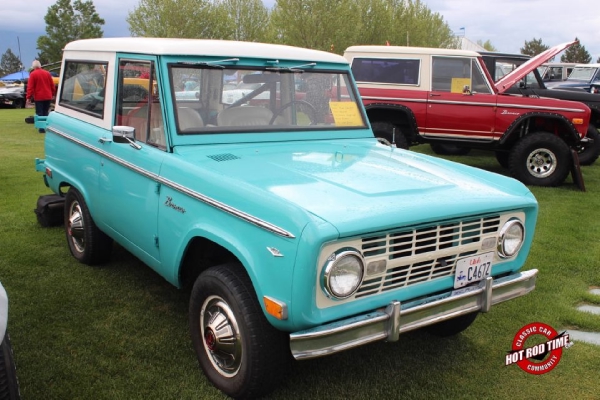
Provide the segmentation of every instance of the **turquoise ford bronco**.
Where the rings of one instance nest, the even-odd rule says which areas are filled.
[[[50,190],[64,197],[64,222],[69,250],[78,261],[90,265],[108,262],[114,240],[175,286],[190,289],[189,328],[200,366],[211,383],[231,397],[255,397],[271,391],[293,360],[311,359],[377,341],[397,341],[402,333],[422,327],[445,337],[465,330],[480,312],[487,312],[498,303],[522,296],[534,289],[537,270],[521,271],[532,243],[538,209],[536,199],[522,183],[510,178],[391,146],[373,135],[347,61],[336,54],[280,45],[206,40],[137,38],[112,38],[75,41],[65,46],[55,111],[35,122],[45,128],[45,158],[35,162]]]

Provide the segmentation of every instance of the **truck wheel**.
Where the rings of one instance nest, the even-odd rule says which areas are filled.
[[[384,139],[393,144],[398,148],[407,149],[409,148],[409,144],[407,138],[400,129],[400,128],[393,124],[388,122],[373,122],[371,126],[375,137]]]
[[[199,276],[192,289],[189,307],[190,332],[199,363],[204,373],[214,386],[229,396],[235,398],[253,398],[268,394],[282,378],[287,369],[290,358],[289,341],[284,333],[276,330],[267,320],[258,301],[251,282],[242,266],[236,263],[231,263],[210,268]]]
[[[563,183],[569,173],[572,159],[570,148],[563,140],[556,136],[546,132],[529,134],[518,141],[513,148],[509,155],[509,168],[511,173],[515,178],[528,185],[545,186],[557,186]]]
[[[425,329],[427,332],[435,336],[442,337],[448,337],[453,336],[460,333],[468,328],[475,320],[479,313],[478,311],[473,313],[467,314],[438,323],[427,327]]]
[[[590,124],[587,132],[586,136],[594,141],[591,143],[587,143],[578,149],[578,156],[580,165],[586,165],[584,166],[592,165],[600,155],[600,134],[596,128],[596,127]]]
[[[13,104],[13,107],[16,109],[20,109],[25,107],[25,99],[16,99]]]
[[[71,254],[80,262],[89,265],[105,263],[109,260],[112,246],[112,239],[97,228],[90,214],[82,195],[75,188],[71,187],[66,195],[65,202],[64,223],[67,240]]]
[[[20,399],[20,394],[19,387],[14,360],[13,353],[9,338],[8,332],[6,332],[3,340],[0,346],[0,399],[5,400],[15,400]]]
[[[441,143],[431,143],[430,146],[433,152],[439,155],[466,155],[472,150],[467,147],[463,147],[451,144]]]

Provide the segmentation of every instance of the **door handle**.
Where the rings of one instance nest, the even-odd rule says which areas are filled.
[[[429,96],[432,97],[437,97],[441,96],[440,94],[432,93],[430,93]]]

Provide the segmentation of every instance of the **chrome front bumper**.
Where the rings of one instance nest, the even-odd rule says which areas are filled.
[[[497,279],[489,277],[477,286],[473,286],[401,304],[398,300],[391,302],[386,308],[314,328],[290,334],[290,346],[294,358],[300,360],[324,356],[376,341],[397,341],[401,333],[420,328],[476,311],[488,312],[492,305],[527,294],[534,289],[538,269],[533,269]]]

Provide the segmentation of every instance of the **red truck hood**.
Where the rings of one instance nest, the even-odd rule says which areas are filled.
[[[542,64],[546,62],[557,54],[574,44],[579,42],[577,41],[572,41],[552,47],[532,58],[496,82],[495,85],[499,93],[503,93],[523,78],[529,73]]]

